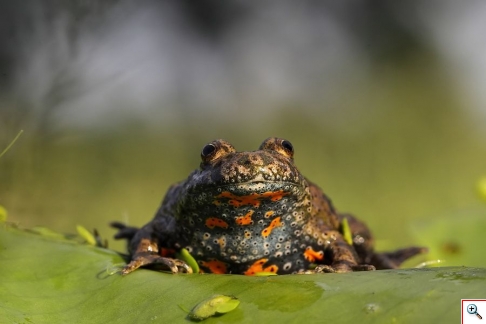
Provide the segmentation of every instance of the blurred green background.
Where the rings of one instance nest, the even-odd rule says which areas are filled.
[[[421,243],[450,255],[464,253],[466,247],[483,241],[468,242],[468,226],[485,226],[486,212],[474,186],[486,172],[486,99],[484,95],[486,68],[484,33],[477,32],[486,25],[479,12],[486,12],[484,3],[470,0],[457,5],[451,0],[440,8],[417,1],[394,4],[382,1],[335,3],[330,1],[294,3],[290,1],[248,4],[239,2],[189,1],[147,2],[143,4],[129,1],[71,1],[40,1],[32,5],[3,4],[1,43],[0,62],[0,152],[23,128],[24,134],[0,160],[0,204],[8,210],[10,220],[26,227],[43,226],[62,232],[74,232],[76,224],[98,229],[103,237],[110,238],[110,246],[123,251],[123,244],[113,241],[109,221],[120,220],[140,227],[152,218],[169,185],[186,177],[199,163],[200,149],[208,142],[219,137],[230,141],[239,150],[255,150],[266,137],[277,136],[291,140],[296,152],[296,163],[307,177],[321,186],[340,211],[350,211],[369,224],[381,250]],[[484,256],[468,265],[486,265]],[[426,228],[440,229],[433,237]],[[445,221],[445,227],[430,225]],[[467,225],[463,233],[456,228]],[[443,256],[433,252],[429,258]]]

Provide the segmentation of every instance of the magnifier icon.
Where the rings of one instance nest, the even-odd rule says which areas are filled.
[[[474,304],[469,304],[467,307],[467,312],[470,314],[475,315],[480,319],[482,319],[482,316],[477,313],[477,306]]]

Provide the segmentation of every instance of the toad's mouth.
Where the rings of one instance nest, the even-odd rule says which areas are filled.
[[[215,194],[213,196],[213,204],[218,205],[225,202],[236,208],[241,207],[246,205],[255,207],[259,207],[262,201],[268,201],[277,202],[288,196],[292,197],[299,196],[304,190],[302,185],[293,183],[289,183],[268,181],[252,181],[250,182],[242,183],[231,185],[217,186]]]
[[[211,190],[217,189],[219,191],[230,191],[236,194],[241,193],[259,192],[266,191],[279,191],[281,190],[290,192],[296,190],[303,190],[304,186],[302,183],[298,182],[283,181],[263,180],[249,180],[249,181],[230,183],[213,184],[201,186],[202,187]]]

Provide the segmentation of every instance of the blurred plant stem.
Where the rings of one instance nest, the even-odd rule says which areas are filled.
[[[21,135],[23,132],[23,130],[20,130],[18,134],[16,136],[4,150],[0,155],[0,158],[11,148]]]

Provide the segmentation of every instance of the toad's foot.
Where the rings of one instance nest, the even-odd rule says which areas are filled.
[[[408,247],[410,248],[405,248],[397,250],[392,252],[378,253],[373,253],[371,263],[375,265],[377,269],[396,269],[406,260],[416,255],[426,253],[428,252],[428,249],[424,247]]]
[[[126,275],[141,267],[146,265],[159,264],[166,266],[174,274],[181,272],[184,273],[193,273],[192,268],[183,261],[176,259],[169,258],[158,256],[160,255],[145,253],[139,253],[129,264],[124,267],[121,271],[122,275]]]
[[[139,228],[133,227],[128,226],[123,223],[119,222],[112,222],[111,221],[110,226],[119,230],[117,234],[116,234],[114,238],[117,239],[127,239],[128,241],[132,240],[135,235],[139,230]]]
[[[376,270],[374,266],[365,264],[363,265],[351,265],[344,263],[337,263],[339,264],[329,265],[319,265],[314,269],[303,272],[304,274],[327,273],[343,273],[357,271],[372,271]]]

